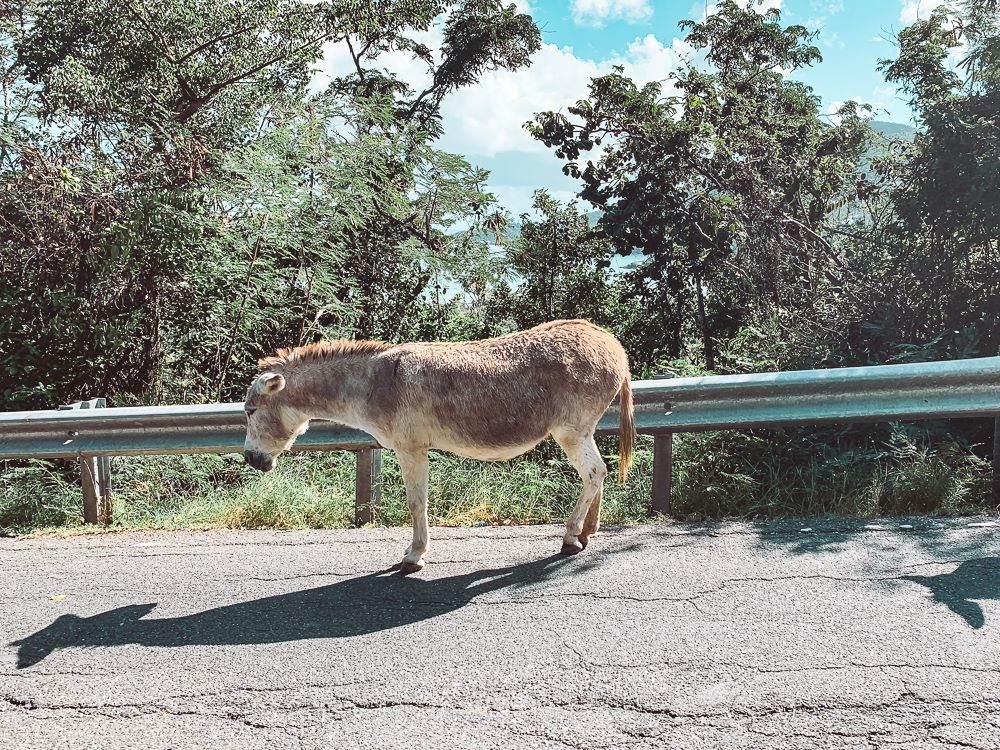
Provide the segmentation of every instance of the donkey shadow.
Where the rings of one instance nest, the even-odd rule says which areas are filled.
[[[56,649],[71,647],[119,646],[129,644],[153,647],[174,647],[196,645],[241,645],[274,643],[306,639],[347,637],[374,633],[422,621],[459,609],[481,595],[505,589],[516,589],[545,581],[571,563],[574,559],[557,555],[530,563],[429,580],[398,575],[396,567],[332,584],[238,603],[179,617],[142,619],[158,605],[154,603],[128,605],[89,617],[68,614],[59,616],[52,624],[9,645],[18,647],[17,668],[33,667]],[[572,564],[573,574],[582,572],[596,563]]]
[[[988,557],[964,561],[953,572],[934,576],[902,575],[901,580],[913,581],[929,588],[933,596],[934,601],[945,604],[951,611],[963,618],[970,627],[977,629],[984,627],[985,619],[983,610],[976,600],[1000,600],[1000,557]]]

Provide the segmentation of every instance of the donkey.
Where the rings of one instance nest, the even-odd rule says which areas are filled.
[[[276,356],[260,359],[261,372],[250,386],[245,404],[247,431],[244,456],[247,464],[266,473],[274,467],[277,455],[289,449],[313,418],[331,420],[366,432],[398,456],[413,524],[412,544],[405,551],[400,571],[405,575],[423,569],[429,542],[427,507],[429,449],[443,450],[465,457],[491,461],[506,460],[529,451],[550,434],[562,448],[584,484],[580,497],[567,522],[561,552],[570,555],[581,551],[598,528],[606,467],[593,437],[598,422],[617,395],[619,402],[619,480],[624,483],[632,460],[635,435],[629,364],[625,349],[611,333],[584,320],[559,320],[497,338],[457,343],[408,343],[396,345],[370,341],[336,340],[290,349],[279,349]]]

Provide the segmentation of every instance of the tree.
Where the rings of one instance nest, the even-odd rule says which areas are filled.
[[[563,206],[543,189],[535,192],[533,207],[541,218],[533,219],[527,214],[521,216],[521,234],[507,251],[508,268],[515,275],[516,285],[512,294],[513,316],[517,326],[524,328],[555,319],[583,317],[600,324],[609,325],[613,292],[609,269],[612,249],[608,242],[592,233],[587,215],[579,210],[574,202]]]
[[[639,88],[620,70],[591,81],[590,97],[569,110],[574,119],[552,112],[539,114],[530,126],[533,134],[568,162],[563,171],[584,181],[580,195],[603,212],[597,227],[621,255],[640,250],[646,259],[633,280],[633,296],[641,301],[656,324],[643,326],[648,333],[635,342],[637,353],[648,362],[662,352],[676,358],[682,353],[685,326],[692,319],[700,332],[706,365],[716,368],[715,343],[759,315],[780,316],[813,303],[837,280],[845,261],[824,233],[825,223],[849,186],[869,134],[856,106],[845,107],[836,126],[821,121],[817,99],[807,86],[788,79],[787,74],[821,59],[810,32],[800,26],[782,27],[778,11],[763,13],[726,0],[704,22],[683,21],[689,44],[706,58],[706,68],[691,63],[669,76],[670,94],[656,81]],[[599,148],[599,156],[581,165],[582,154]]]
[[[873,270],[870,322],[866,330],[871,358],[912,357],[921,359],[996,354],[1000,337],[993,322],[1000,314],[1000,224],[995,197],[1000,181],[1000,29],[994,2],[966,2],[956,9],[940,9],[900,32],[898,58],[879,63],[887,78],[907,94],[921,126],[911,149],[896,159],[884,159],[878,166],[895,218],[873,237],[867,253],[882,260]],[[956,66],[951,59],[962,49]]]
[[[308,340],[327,332],[391,336],[431,275],[483,250],[469,242],[472,229],[453,239],[445,235],[458,221],[473,226],[492,201],[482,190],[483,172],[433,149],[443,97],[493,68],[524,66],[540,41],[532,20],[496,0],[405,0],[336,1],[265,0],[236,6],[226,0],[158,0],[148,3],[101,0],[22,0],[2,21],[4,133],[0,145],[0,302],[13,311],[0,324],[0,394],[11,405],[47,405],[97,392],[159,400],[168,386],[220,397],[235,393],[234,373],[241,378],[260,349]],[[324,42],[349,46],[357,69],[314,97],[305,86]],[[417,93],[377,68],[377,55],[391,49],[408,51],[428,62],[430,83]],[[410,38],[444,13],[444,41],[439,58]],[[379,298],[399,301],[395,311],[378,306]]]
[[[969,245],[979,245],[1000,237],[1000,217],[996,211],[995,194],[1000,185],[1000,23],[996,13],[988,13],[981,2],[966,2],[962,12],[954,16],[942,8],[900,32],[898,58],[879,63],[888,80],[906,92],[922,126],[909,167],[911,178],[897,198],[901,216],[913,232],[928,232],[939,240],[947,240],[960,234]],[[947,59],[963,43],[968,48],[956,69],[951,69]]]

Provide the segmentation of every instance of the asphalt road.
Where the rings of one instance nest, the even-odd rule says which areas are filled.
[[[1000,748],[1000,528],[966,521],[883,521],[883,530],[848,521],[789,525],[653,526],[603,530],[579,556],[559,559],[560,527],[434,530],[430,564],[422,573],[404,578],[390,569],[407,545],[406,530],[263,532],[128,533],[40,540],[0,539],[0,745],[4,748],[269,748],[751,748]]]

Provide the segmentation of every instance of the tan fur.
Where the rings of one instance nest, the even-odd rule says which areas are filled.
[[[276,356],[261,360],[262,380],[281,374],[285,386],[275,393],[252,385],[247,398],[247,409],[255,413],[248,423],[247,452],[274,457],[304,431],[310,418],[330,419],[366,431],[400,456],[408,498],[415,520],[415,537],[406,559],[420,567],[425,550],[426,512],[426,450],[439,449],[478,459],[503,460],[528,451],[550,434],[560,443],[584,481],[584,491],[568,523],[565,544],[578,551],[597,527],[602,481],[607,470],[592,438],[596,424],[617,395],[621,408],[619,478],[624,481],[631,461],[635,438],[628,358],[614,335],[583,320],[556,321],[494,339],[454,343],[409,343],[397,345],[366,341],[332,341],[278,352]]]

